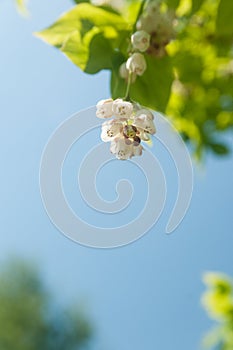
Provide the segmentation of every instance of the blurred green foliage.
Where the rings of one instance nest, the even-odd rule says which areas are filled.
[[[204,276],[204,281],[208,288],[204,294],[202,298],[202,303],[211,318],[220,324],[206,336],[204,340],[204,345],[209,348],[221,350],[233,350],[233,282],[230,278],[225,275],[218,273],[206,273]]]
[[[146,57],[148,68],[144,76],[137,78],[130,91],[131,99],[135,100],[145,106],[164,113],[170,118],[185,140],[191,144],[196,156],[201,157],[204,150],[210,150],[219,155],[229,154],[229,147],[224,143],[225,136],[221,140],[220,135],[233,128],[233,1],[225,0],[163,0],[161,6],[162,10],[175,14],[174,29],[176,33],[174,40],[167,44],[162,55],[147,52]],[[121,9],[111,7],[111,1],[106,1],[100,6],[95,5],[90,1],[84,1],[76,0],[76,5],[50,27],[36,34],[48,43],[56,47],[68,57],[71,61],[88,74],[93,74],[105,69],[109,70],[111,74],[111,90],[113,98],[125,96],[127,82],[119,76],[119,67],[127,59],[129,52],[130,37],[135,28],[136,20],[142,1],[126,1]]]
[[[20,14],[22,14],[24,16],[28,16],[29,14],[29,12],[27,6],[27,2],[29,1],[25,0],[14,0],[16,4],[18,10]]]
[[[6,350],[76,350],[87,349],[89,340],[91,336],[91,329],[89,324],[82,313],[80,313],[74,305],[70,308],[64,309],[59,308],[53,300],[53,297],[48,292],[35,268],[19,260],[14,260],[1,268],[0,277],[0,349]]]

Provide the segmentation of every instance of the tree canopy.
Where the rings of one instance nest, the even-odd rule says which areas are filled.
[[[140,21],[145,22],[144,10],[152,3],[157,3],[157,10],[152,9],[149,15],[150,20],[154,22],[151,45],[145,55],[147,66],[145,74],[137,79],[131,86],[130,95],[132,99],[149,108],[162,112],[170,118],[183,137],[191,146],[196,155],[200,158],[204,150],[210,150],[219,155],[226,155],[229,151],[229,145],[226,144],[224,134],[233,128],[233,61],[232,57],[233,27],[233,2],[225,0],[179,0],[119,1],[118,7],[113,0],[88,1],[76,0],[76,6],[63,15],[53,24],[36,35],[62,52],[76,65],[86,73],[94,74],[102,70],[109,70],[111,77],[111,93],[113,98],[124,97],[127,87],[127,83],[119,74],[119,68],[129,55],[130,39],[131,34],[135,31]],[[148,21],[144,26],[149,29]]]
[[[0,348],[6,350],[69,350],[86,350],[92,333],[90,324],[82,313],[74,306],[64,309],[60,307],[53,301],[53,297],[48,291],[38,273],[37,269],[20,260],[14,260],[2,267],[0,274]]]

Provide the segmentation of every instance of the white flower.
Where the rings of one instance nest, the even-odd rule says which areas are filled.
[[[106,122],[102,124],[102,130],[101,137],[102,141],[107,142],[111,141],[120,134],[123,128],[122,124],[123,123],[119,121],[115,119],[116,120],[112,119],[114,120],[106,121]]]
[[[143,55],[144,54],[138,53],[134,53],[127,61],[126,66],[128,70],[132,73],[135,73],[140,76],[144,73],[147,67],[146,61]]]
[[[119,118],[126,118],[126,119],[130,117],[133,111],[133,106],[131,102],[125,101],[121,99],[114,100],[112,108],[114,116],[118,117]]]
[[[137,23],[137,30],[143,30],[146,32],[151,34],[157,30],[157,23],[160,18],[159,13],[152,16],[152,15],[141,16],[141,17]]]
[[[147,116],[149,119],[154,120],[154,116],[152,112],[149,110],[145,108],[141,109],[140,109],[136,112],[135,117],[143,116]]]
[[[175,29],[175,13],[172,9],[165,12],[161,12],[158,5],[152,3],[148,5],[148,10],[146,14],[142,15],[137,23],[137,29],[146,31],[147,33],[151,34],[150,47],[149,49],[151,50],[150,54],[154,53],[155,55],[159,57],[164,55],[164,47],[176,36]]]
[[[118,159],[125,160],[133,157],[134,156],[138,156],[142,155],[143,148],[140,144],[136,146],[132,143],[128,143],[127,141],[128,140],[123,137],[119,137],[119,138],[114,139],[111,145],[110,149],[111,153],[115,154],[116,158]]]
[[[123,137],[119,137],[121,138],[116,138],[111,144],[111,145],[110,149],[111,153],[115,154],[117,159],[125,160],[130,158],[132,153],[132,144],[130,144],[130,145],[125,142],[125,138]]]
[[[161,0],[152,0],[154,1],[150,1],[147,6],[146,9],[146,13],[150,15],[152,15],[158,11],[160,7],[161,3]]]
[[[126,66],[126,62],[125,62],[120,66],[119,70],[119,73],[122,78],[127,80],[128,82],[129,76],[129,71]],[[137,75],[134,73],[132,73],[131,78],[131,83],[134,83],[136,81]]]
[[[99,119],[100,118],[104,119],[109,118],[113,116],[112,105],[113,107],[113,101],[112,99],[108,99],[106,100],[102,100],[98,102],[96,108],[97,108],[96,115]]]
[[[150,34],[157,31],[158,29],[161,17],[161,13],[160,9],[161,1],[159,0],[153,0],[155,1],[150,1],[146,7],[144,14],[145,15],[142,15],[137,23],[137,29],[139,30],[143,30],[149,33]]]
[[[150,44],[150,36],[146,31],[142,30],[135,32],[131,37],[131,41],[134,48],[134,49],[138,49],[139,51],[144,52],[149,48]]]
[[[156,129],[154,123],[152,118],[151,120],[151,116],[144,113],[143,114],[139,114],[134,117],[133,124],[135,127],[141,131],[142,135],[140,133],[140,136],[143,140],[145,136],[146,138],[146,135],[143,135],[143,133],[154,134],[156,133]]]

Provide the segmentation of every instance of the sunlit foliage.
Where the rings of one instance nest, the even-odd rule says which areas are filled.
[[[170,29],[172,23],[168,21],[167,30],[153,34],[153,44],[146,55],[148,69],[145,74],[137,79],[130,89],[130,97],[145,106],[164,113],[171,119],[186,141],[189,142],[198,157],[202,156],[203,150],[210,150],[219,155],[223,155],[229,153],[229,148],[225,141],[224,134],[233,127],[233,51],[232,47],[233,35],[233,1],[223,0],[167,0],[160,3],[159,12],[155,16],[166,13],[172,18],[174,36]],[[126,89],[126,81],[119,76],[119,67],[128,57],[130,36],[135,29],[142,1],[122,1],[120,6],[116,7],[113,1],[82,1],[76,0],[76,5],[51,26],[36,34],[41,38],[61,51],[75,64],[85,72],[89,74],[94,74],[104,69],[110,71],[111,77],[111,90],[113,98],[124,97]],[[163,41],[164,36],[169,30],[172,41]],[[145,8],[150,1],[143,1]]]
[[[212,349],[225,350],[233,350],[233,282],[230,278],[225,275],[218,273],[208,273],[204,275],[204,280],[208,288],[204,294],[202,300],[203,305],[211,318],[218,322],[218,326],[210,332],[207,336],[204,341],[204,345]]]

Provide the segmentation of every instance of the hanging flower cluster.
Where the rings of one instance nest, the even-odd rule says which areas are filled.
[[[153,120],[154,118],[153,114],[148,109],[143,109],[137,104],[121,99],[114,100],[110,99],[107,100],[101,100],[97,105],[97,109],[96,114],[98,118],[109,119],[103,123],[102,128],[101,139],[105,142],[111,142],[110,151],[119,159],[123,160],[142,155],[143,148],[140,141],[148,141],[151,135],[155,134],[156,130]]]
[[[125,99],[121,99],[119,98],[115,100],[111,99],[98,101],[96,114],[98,118],[106,119],[113,118],[103,123],[102,128],[101,139],[105,142],[111,142],[110,151],[119,159],[123,160],[142,155],[144,149],[141,144],[141,141],[150,141],[150,135],[155,134],[154,116],[148,109],[144,109],[136,103],[130,101],[129,94],[130,85],[136,80],[137,76],[142,76],[147,68],[147,64],[145,59],[144,54],[149,48],[151,44],[151,36],[146,30],[139,30],[131,35],[131,44],[129,50],[129,59],[121,65],[119,71],[120,76],[127,81],[127,90]]]
[[[170,9],[165,11],[161,5],[162,0],[153,0],[148,3],[136,24],[137,31],[131,36],[131,44],[129,48],[129,59],[121,65],[119,71],[120,76],[128,82],[133,83],[136,81],[137,76],[142,76],[147,68],[147,64],[144,55],[144,53],[158,57],[162,57],[166,54],[165,47],[171,40],[175,38],[175,12]]]
[[[164,56],[166,54],[165,47],[171,40],[175,38],[175,12],[170,9],[165,11],[161,6],[162,0],[153,0],[148,3],[143,13],[140,17],[137,23],[137,28],[140,32],[142,30],[147,32],[151,35],[150,45],[147,51],[148,54],[160,57]]]

